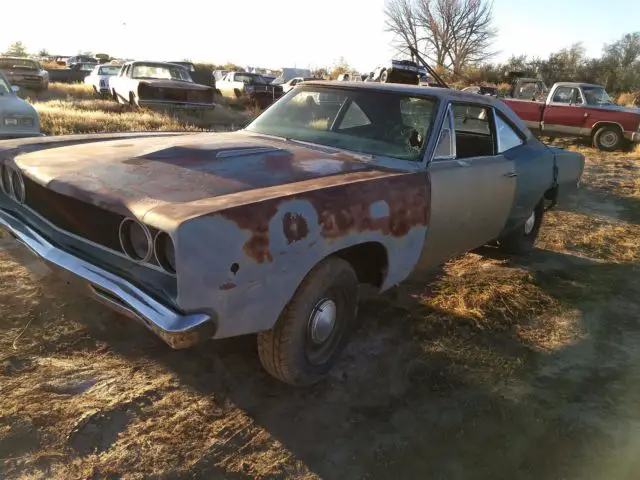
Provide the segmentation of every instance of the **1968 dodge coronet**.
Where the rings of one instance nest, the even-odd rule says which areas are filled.
[[[234,133],[96,135],[7,141],[0,144],[1,177],[0,226],[51,267],[103,303],[143,323],[174,348],[185,348],[203,340],[257,333],[259,357],[267,371],[287,383],[306,386],[323,378],[340,356],[356,323],[359,283],[368,283],[384,291],[403,281],[413,272],[440,264],[452,256],[491,242],[510,253],[523,253],[533,248],[545,209],[577,189],[585,162],[581,155],[542,145],[506,105],[487,97],[438,88],[374,83],[305,82],[284,96],[245,129]]]

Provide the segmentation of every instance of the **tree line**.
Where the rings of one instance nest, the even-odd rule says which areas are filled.
[[[549,85],[558,81],[583,81],[603,85],[611,93],[627,92],[640,90],[640,32],[627,33],[615,42],[603,46],[602,55],[598,58],[587,57],[584,48],[580,42],[551,54],[547,59],[525,55],[513,56],[505,62],[491,62],[497,53],[492,48],[492,43],[498,33],[493,22],[492,4],[486,0],[387,0],[385,7],[385,18],[386,30],[393,34],[393,45],[400,54],[412,56],[410,48],[415,48],[425,60],[449,81],[468,83],[488,83],[499,84],[507,81],[507,72],[518,71],[543,78]]]

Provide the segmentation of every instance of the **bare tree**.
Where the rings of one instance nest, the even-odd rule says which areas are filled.
[[[460,73],[463,68],[470,65],[476,65],[488,59],[496,53],[491,50],[491,43],[497,33],[493,27],[492,4],[486,0],[388,0],[385,8],[386,30],[394,34],[394,44],[400,52],[407,52],[410,46],[421,52],[438,67],[451,69],[456,73]]]

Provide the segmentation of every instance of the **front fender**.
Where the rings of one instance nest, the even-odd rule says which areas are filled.
[[[407,278],[417,263],[424,244],[429,216],[430,194],[429,176],[424,171],[362,182],[357,184],[318,190],[299,196],[244,205],[186,221],[175,232],[178,279],[178,303],[184,311],[215,310],[218,320],[216,339],[267,330],[272,327],[304,278],[315,265],[332,254],[355,245],[372,242],[381,244],[387,250],[388,264],[381,290],[385,290]]]

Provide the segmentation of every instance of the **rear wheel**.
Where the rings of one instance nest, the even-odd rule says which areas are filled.
[[[534,245],[540,229],[544,213],[544,202],[541,201],[535,208],[523,225],[519,226],[516,230],[498,239],[498,247],[504,252],[509,254],[522,255],[529,253],[534,249]]]
[[[338,360],[356,324],[358,297],[358,279],[352,267],[347,261],[337,258],[329,258],[316,266],[306,277],[272,329],[258,334],[258,353],[264,368],[273,376],[291,385],[304,386],[313,384],[323,379]]]
[[[614,126],[606,126],[597,130],[593,138],[594,144],[595,147],[604,151],[611,152],[621,149],[624,142],[624,138],[620,129]]]

